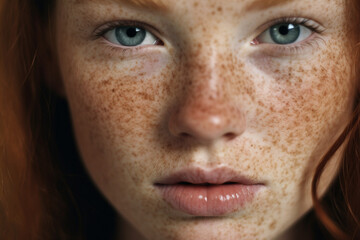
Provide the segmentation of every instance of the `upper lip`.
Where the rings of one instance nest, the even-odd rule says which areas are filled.
[[[155,182],[155,184],[160,185],[168,185],[175,184],[183,182],[194,184],[214,184],[233,183],[237,183],[245,185],[258,185],[263,183],[253,180],[245,176],[238,173],[232,169],[227,167],[221,167],[210,170],[206,170],[201,168],[186,168],[168,175],[162,178]]]

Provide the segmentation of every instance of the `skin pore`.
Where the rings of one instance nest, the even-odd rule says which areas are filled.
[[[351,66],[352,62],[348,29],[345,19],[345,2],[340,0],[297,0],[268,4],[252,0],[231,0],[227,1],[207,0],[165,0],[161,8],[150,8],[113,0],[59,0],[56,7],[56,33],[57,51],[65,95],[70,107],[77,144],[84,164],[99,189],[119,213],[145,239],[285,239],[291,234],[287,230],[301,218],[311,207],[310,183],[317,163],[344,127],[350,116],[354,96]],[[160,178],[188,166],[210,169],[225,166],[255,181],[264,183],[265,187],[244,208],[227,215],[215,217],[201,217],[189,215],[175,210],[163,200],[153,185]],[[287,45],[269,43],[265,33],[279,19],[301,19],[301,26],[316,28],[301,41]],[[150,43],[134,47],[124,47],[114,41],[114,23],[142,28],[149,32]],[[335,176],[342,151],[338,151],[326,170],[319,187],[319,193],[323,194]]]

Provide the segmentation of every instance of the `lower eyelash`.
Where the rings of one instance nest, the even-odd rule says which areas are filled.
[[[122,56],[126,57],[127,55],[131,55],[130,53],[135,50],[136,50],[136,46],[135,48],[125,48],[117,46],[112,44],[104,38],[100,38],[100,44],[104,46],[107,51],[108,52],[109,52],[111,56],[117,57]],[[120,55],[119,53],[120,50]]]
[[[114,57],[119,58],[120,55],[120,60],[125,58],[128,59],[136,56],[139,49],[143,49],[143,51],[140,51],[144,53],[144,49],[145,50],[152,47],[151,46],[150,44],[148,47],[138,46],[140,47],[120,47],[116,45],[111,43],[107,40],[105,38],[101,37],[102,38],[98,39],[99,43],[105,47],[105,51],[110,57]]]
[[[325,42],[325,41],[322,37],[317,34],[315,34],[315,36],[310,37],[310,39],[305,40],[300,43],[287,45],[266,44],[265,45],[263,51],[267,53],[266,54],[277,57],[286,56],[292,56],[297,55],[303,53],[308,49],[316,49],[320,48],[320,44]]]

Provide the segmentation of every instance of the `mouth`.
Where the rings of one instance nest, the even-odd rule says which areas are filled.
[[[208,186],[215,185],[215,184],[207,183],[196,184],[188,182],[180,182],[176,184],[185,185],[195,185],[204,186]],[[226,183],[218,184],[216,185],[224,185],[239,184],[235,182],[224,182]],[[157,184],[160,185],[162,184]]]
[[[196,216],[223,216],[243,209],[248,203],[252,202],[257,192],[265,186],[265,184],[247,177],[240,175],[230,168],[223,167],[207,171],[200,168],[188,168],[174,173],[156,181],[154,185],[164,201],[170,205],[174,210]]]

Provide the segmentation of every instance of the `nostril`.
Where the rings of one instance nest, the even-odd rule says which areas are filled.
[[[229,132],[225,134],[224,133],[223,138],[226,139],[228,141],[230,141],[236,138],[237,136],[237,134],[233,132]],[[181,132],[178,136],[182,137],[183,138],[191,138],[194,136],[186,132]]]
[[[230,133],[232,132],[224,134],[224,136],[227,140],[231,140],[235,138],[236,138],[236,134],[234,133]]]
[[[187,138],[191,136],[190,134],[183,132],[179,135],[182,137]]]

